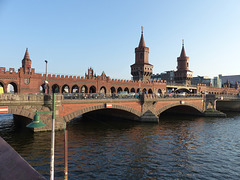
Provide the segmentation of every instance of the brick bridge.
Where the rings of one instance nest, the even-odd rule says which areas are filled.
[[[213,95],[204,96],[180,97],[172,98],[174,97],[160,98],[153,95],[143,95],[139,98],[119,98],[113,99],[115,98],[89,99],[65,99],[63,94],[55,94],[56,116],[56,129],[63,129],[68,122],[80,115],[85,115],[91,113],[97,115],[105,115],[116,116],[141,122],[159,122],[159,117],[164,111],[174,110],[182,112],[187,112],[193,114],[204,115],[205,110],[210,107],[215,109],[216,105],[215,96]],[[0,106],[8,106],[8,113],[14,115],[17,122],[28,124],[32,120],[36,111],[51,111],[52,107],[52,95],[34,94],[24,94],[20,95],[14,94],[5,94],[0,96]],[[40,128],[34,130],[38,131],[51,130],[51,125],[52,113],[45,113],[40,115],[43,123],[47,124],[47,126]]]

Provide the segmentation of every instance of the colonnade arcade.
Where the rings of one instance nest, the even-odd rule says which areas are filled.
[[[17,83],[13,82],[6,83],[6,84],[0,81],[0,87],[4,88],[3,89],[3,92],[6,93],[18,93],[18,88]]]
[[[141,92],[151,94],[153,94],[153,89],[149,88],[142,88],[144,89],[138,88],[133,88],[135,87],[130,88],[126,87],[118,86],[117,87],[113,86],[110,88],[109,89],[104,86],[101,86],[98,90],[95,85],[88,85],[90,86],[84,85],[80,86],[76,85],[70,86],[67,84],[63,84],[65,85],[61,86],[57,84],[53,84],[52,86],[47,85],[47,92],[50,93],[54,92],[55,93],[97,93],[112,94],[122,92],[124,91],[128,93],[136,93]],[[42,84],[40,87],[40,92],[45,92],[45,84]],[[160,89],[159,88],[156,92],[160,94],[162,94],[162,90]]]

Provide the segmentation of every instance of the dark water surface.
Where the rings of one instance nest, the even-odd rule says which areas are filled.
[[[178,116],[168,117],[163,117],[159,124],[137,123],[117,119],[101,121],[92,119],[85,121],[75,120],[68,124],[69,140],[69,179],[175,179],[240,179],[240,114],[229,114],[228,118],[219,118],[185,117]],[[49,178],[51,132],[44,132],[32,133],[29,131],[16,129],[13,123],[13,117],[10,115],[0,115],[0,135],[23,157],[38,171],[47,178]],[[55,179],[63,179],[64,175],[64,161],[63,157],[64,143],[64,131],[57,131],[56,136],[55,159]]]

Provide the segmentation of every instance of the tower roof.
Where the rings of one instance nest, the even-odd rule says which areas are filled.
[[[141,38],[139,44],[138,48],[139,47],[146,47],[143,35],[143,25],[141,28]]]
[[[182,48],[181,52],[180,57],[187,57],[185,52],[184,45],[184,40],[182,40]]]
[[[28,60],[30,60],[29,51],[28,53],[28,48],[26,48],[26,51],[23,59]]]

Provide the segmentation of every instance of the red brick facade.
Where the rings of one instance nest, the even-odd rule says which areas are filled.
[[[148,63],[148,56],[149,48],[146,48],[142,33],[139,45],[135,50],[136,56],[135,63],[131,67],[131,73],[134,80],[128,80],[112,79],[103,72],[100,76],[97,76],[91,68],[88,70],[88,74],[85,74],[85,77],[75,76],[69,76],[48,74],[46,78],[45,74],[35,73],[35,69],[30,66],[32,62],[27,48],[22,62],[22,66],[16,72],[13,67],[8,70],[4,67],[0,67],[0,87],[3,87],[4,93],[9,92],[8,86],[12,84],[12,90],[16,93],[42,93],[46,92],[51,93],[53,92],[58,93],[73,93],[77,92],[84,93],[104,93],[111,94],[123,91],[138,93],[136,92],[145,92],[149,94],[159,93],[164,95],[167,91],[166,81],[151,81],[149,80],[152,74],[152,65]],[[178,70],[175,72],[176,82],[182,83],[188,86],[192,76],[191,72],[188,68],[188,57],[187,57],[183,45],[181,54],[178,60]],[[203,85],[197,85],[197,91],[194,93],[226,94],[230,94],[234,95],[238,94],[238,90],[233,88],[216,88]],[[48,83],[47,89],[44,83],[46,79]],[[169,85],[168,88],[173,89]],[[139,78],[142,81],[138,81]]]
[[[99,92],[108,93],[116,93],[122,91],[134,92],[138,92],[139,89],[144,90],[149,93],[160,92],[166,92],[166,83],[162,81],[156,81],[152,82],[146,81],[134,81],[128,80],[112,79],[104,73],[100,76],[95,75],[92,69],[89,69],[88,74],[85,75],[85,77],[76,76],[72,76],[56,75],[48,74],[47,78],[48,84],[48,93],[55,92],[59,93],[68,92],[73,92],[96,93],[101,93]],[[31,62],[29,54],[27,49],[24,57],[22,61],[22,67],[16,72],[13,67],[7,71],[5,67],[0,67],[0,84],[3,88],[5,93],[8,92],[7,88],[10,83],[13,87],[15,93],[39,93],[44,92],[44,83],[46,76],[35,72],[35,68],[31,68]]]

